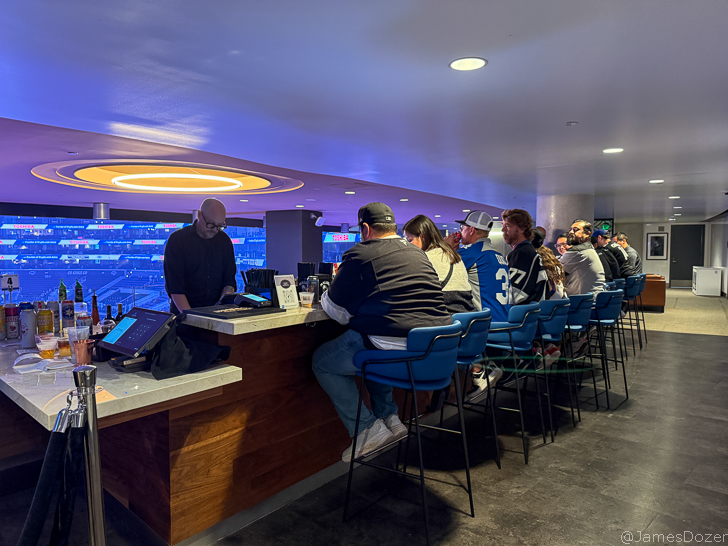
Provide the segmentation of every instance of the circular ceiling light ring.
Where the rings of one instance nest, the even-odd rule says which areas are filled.
[[[111,179],[114,185],[130,189],[146,191],[173,192],[172,193],[180,192],[229,191],[241,188],[244,185],[240,181],[232,178],[209,175],[174,173],[143,173],[118,176]],[[213,187],[190,187],[188,188],[176,186],[150,186],[125,182],[125,180],[138,180],[140,179],[181,179],[210,180],[224,182],[228,183],[228,186]]]

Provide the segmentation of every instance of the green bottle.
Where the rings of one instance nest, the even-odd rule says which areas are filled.
[[[58,294],[59,296],[58,300],[60,304],[61,303],[67,299],[67,289],[64,283],[62,278],[61,280]]]
[[[83,291],[82,286],[78,280],[79,279],[76,279],[75,290],[75,302],[77,303],[81,303],[84,301],[83,298]]]

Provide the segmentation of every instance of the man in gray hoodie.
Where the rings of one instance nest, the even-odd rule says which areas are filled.
[[[601,261],[591,242],[592,224],[584,220],[576,220],[572,225],[568,235],[568,244],[573,245],[562,255],[560,260],[565,272],[565,279],[564,288],[567,295],[576,295],[590,292],[594,293],[604,291],[605,287],[605,275]]]

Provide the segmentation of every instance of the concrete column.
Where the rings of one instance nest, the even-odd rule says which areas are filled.
[[[321,212],[306,210],[266,211],[266,254],[267,268],[277,270],[282,274],[290,274],[297,275],[297,263],[302,262],[311,262],[318,263],[322,261],[323,252],[322,233],[322,227],[315,227],[315,220],[311,218],[311,213],[321,216]]]
[[[567,195],[540,195],[537,199],[536,225],[543,226],[546,230],[545,242],[552,249],[557,237],[562,233],[568,232],[574,220],[581,219],[593,222],[594,218],[594,194],[569,194]]]

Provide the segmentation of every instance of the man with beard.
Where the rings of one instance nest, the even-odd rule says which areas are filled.
[[[585,220],[576,220],[572,225],[568,235],[568,242],[571,246],[560,259],[565,272],[565,281],[564,286],[566,294],[570,296],[592,292],[600,292],[605,290],[605,276],[603,267],[600,259],[591,243],[592,225]]]
[[[503,222],[502,231],[504,242],[509,245],[512,249],[507,258],[510,273],[511,295],[511,303],[515,305],[540,302],[546,298],[546,286],[548,277],[542,266],[540,256],[532,243],[534,232],[532,219],[529,213],[522,209],[510,209],[503,212],[501,216]],[[539,240],[542,240],[542,235],[539,231]]]

